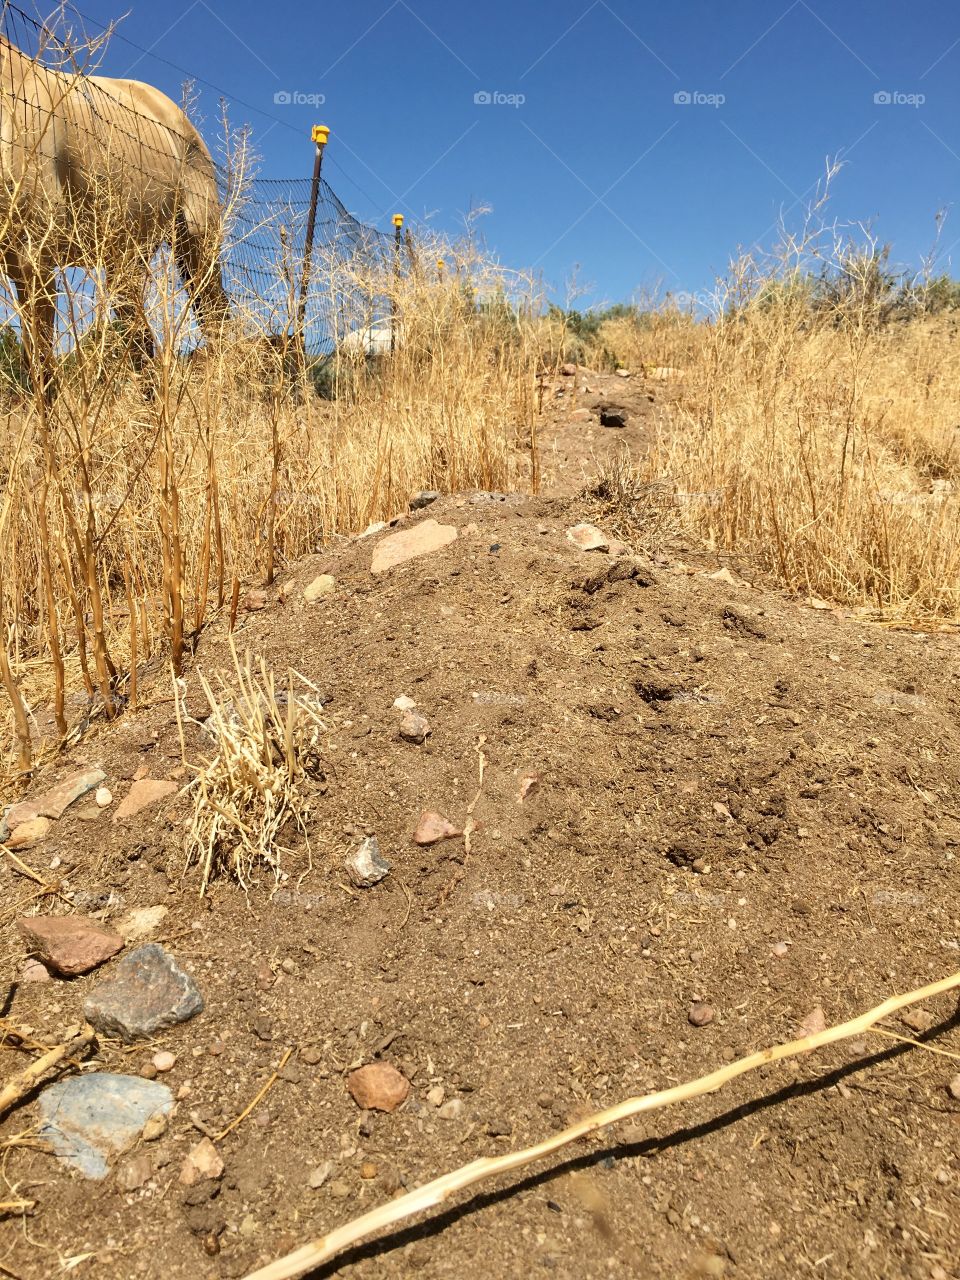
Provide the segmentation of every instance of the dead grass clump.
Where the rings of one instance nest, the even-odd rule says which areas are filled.
[[[610,463],[603,467],[584,495],[586,499],[594,504],[592,516],[604,529],[637,550],[648,552],[681,534],[682,525],[678,515],[677,497],[670,484],[660,479],[650,479],[642,468],[632,459],[628,449],[622,448]]]
[[[298,834],[307,837],[307,820],[316,797],[326,789],[319,737],[324,729],[318,692],[305,678],[291,671],[282,690],[263,662],[255,674],[248,654],[242,664],[233,649],[235,684],[220,681],[216,693],[202,673],[197,674],[212,712],[203,727],[213,741],[214,753],[197,765],[192,787],[195,799],[186,845],[187,865],[200,867],[201,897],[215,874],[230,873],[246,890],[253,882],[259,868],[268,867],[277,883],[283,878],[281,855],[289,851],[284,842]],[[184,714],[177,699],[178,716]]]

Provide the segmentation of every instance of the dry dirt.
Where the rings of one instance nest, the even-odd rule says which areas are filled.
[[[170,907],[157,937],[198,979],[206,1012],[144,1047],[100,1042],[98,1065],[134,1073],[160,1048],[178,1055],[166,1081],[183,1095],[167,1134],[125,1157],[104,1183],[87,1182],[23,1142],[2,1152],[0,1202],[15,1194],[37,1202],[31,1213],[0,1218],[0,1275],[32,1280],[66,1274],[105,1280],[238,1277],[397,1193],[477,1157],[533,1142],[592,1109],[703,1074],[756,1048],[791,1038],[818,1005],[831,1023],[960,968],[960,669],[956,637],[890,632],[715,574],[723,566],[694,546],[664,545],[631,560],[575,550],[564,532],[591,511],[581,480],[622,441],[638,449],[673,392],[632,380],[590,377],[592,391],[631,410],[624,432],[571,417],[571,378],[549,401],[543,438],[546,497],[450,495],[414,517],[458,526],[453,545],[373,578],[368,566],[379,533],[294,565],[236,630],[238,643],[281,673],[292,665],[325,693],[327,785],[316,792],[309,844],[289,857],[279,891],[268,874],[248,895],[224,878],[200,901],[195,872],[183,872],[183,794],[122,829],[81,801],[25,859],[68,891],[77,908],[111,922],[135,905]],[[738,1080],[722,1092],[620,1129],[347,1255],[316,1275],[477,1279],[484,1277],[943,1277],[960,1276],[960,1104],[948,1090],[958,1059],[873,1036]],[[158,676],[148,707],[89,733],[30,793],[84,764],[102,764],[119,801],[142,763],[158,778],[179,775],[180,747],[167,684]],[[72,1023],[97,976],[21,985],[24,949],[13,918],[36,907],[32,883],[0,863],[0,955],[9,992],[3,1014],[52,1042]],[[222,1130],[266,1083],[288,1047],[295,1052],[266,1098],[220,1145],[227,1169],[215,1196],[179,1185],[180,1164],[204,1127]],[[408,1102],[392,1115],[360,1112],[345,1088],[346,1071],[381,1056],[413,1082]],[[481,753],[486,762],[470,856],[459,839],[421,850],[410,839],[421,810],[435,809],[461,825],[480,786]],[[889,1029],[960,1055],[956,999],[940,998],[918,1023]],[[341,861],[370,832],[394,868],[378,888],[352,889]],[[200,707],[198,673],[227,669],[225,624],[206,633],[186,679],[190,707]],[[423,747],[400,740],[395,698],[409,695],[433,726]],[[336,593],[306,606],[301,589],[322,571],[336,576]],[[121,1190],[123,1168],[145,1154],[152,1174],[140,1191]],[[7,1116],[0,1141],[30,1131],[33,1101]],[[24,1053],[3,1047],[0,1081],[24,1065]],[[713,1007],[714,1021],[697,1028],[687,1018],[696,1001]],[[204,754],[203,730],[187,725],[187,758]],[[536,773],[540,788],[519,803],[521,778]],[[437,1089],[463,1106],[443,1119]],[[310,1173],[330,1162],[324,1186],[311,1188]]]

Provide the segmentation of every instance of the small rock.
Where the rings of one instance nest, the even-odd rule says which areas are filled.
[[[826,1029],[827,1024],[824,1011],[821,1006],[817,1006],[800,1022],[800,1030],[803,1037],[810,1036],[818,1034]]]
[[[771,954],[778,958],[783,958],[788,954],[789,944],[783,941],[781,941],[774,944],[771,948]]]
[[[253,1026],[253,1031],[257,1038],[262,1041],[268,1043],[273,1040],[273,1026],[272,1019],[264,1014],[254,1019]]]
[[[440,1107],[444,1101],[445,1093],[445,1088],[441,1085],[436,1085],[429,1090],[426,1095],[426,1099],[429,1104],[435,1107]]]
[[[162,905],[152,907],[135,909],[126,914],[117,924],[117,931],[127,943],[136,942],[149,935],[157,929],[169,912],[169,908]]]
[[[594,414],[590,409],[584,408],[578,408],[570,414],[571,421],[581,422],[593,420]]]
[[[301,1048],[300,1057],[304,1063],[311,1066],[315,1066],[322,1062],[323,1058],[323,1050],[318,1044]]]
[[[100,769],[88,769],[72,775],[48,792],[36,799],[22,802],[12,807],[5,816],[6,825],[11,831],[24,822],[40,817],[59,820],[70,805],[104,781],[107,775]]]
[[[715,1011],[709,1004],[701,1003],[697,1003],[692,1005],[688,1013],[688,1022],[695,1027],[703,1027],[710,1024],[715,1019]]]
[[[444,1120],[453,1121],[461,1119],[465,1109],[465,1105],[462,1099],[454,1098],[443,1103],[438,1110],[439,1117]]]
[[[84,1015],[97,1030],[119,1036],[126,1042],[155,1035],[158,1031],[190,1019],[204,1009],[203,999],[193,979],[179,968],[171,955],[157,943],[149,943],[120,960],[113,977],[98,984],[84,1002]]]
[[[328,1181],[333,1170],[333,1162],[327,1161],[312,1170],[308,1179],[308,1184],[310,1188],[315,1190],[319,1189]]]
[[[177,1059],[175,1054],[169,1051],[161,1051],[154,1055],[152,1061],[158,1072],[165,1073],[173,1069],[176,1063]]]
[[[415,744],[423,744],[431,731],[431,726],[425,717],[417,711],[411,709],[403,713],[399,728],[399,734],[402,739]]]
[[[521,778],[518,790],[518,803],[522,803],[527,799],[535,795],[540,790],[541,780],[539,774],[534,772],[523,775]]]
[[[95,802],[98,808],[104,808],[108,807],[112,804],[113,798],[112,792],[107,787],[103,786],[97,789],[95,795]]]
[[[630,370],[623,368],[618,368],[615,372],[617,376],[624,379],[628,379],[632,377],[632,374]]]
[[[119,1170],[117,1174],[117,1185],[123,1192],[133,1192],[143,1187],[152,1175],[153,1171],[151,1158],[145,1154],[141,1154],[126,1162]]]
[[[28,958],[21,969],[20,978],[20,983],[41,983],[51,981],[51,974],[42,962],[33,958]]]
[[[487,1121],[485,1128],[487,1135],[493,1137],[507,1137],[511,1135],[513,1131],[513,1124],[508,1118],[502,1117],[494,1117]]]
[[[576,376],[577,372],[577,364],[570,362],[566,362],[560,365],[560,374],[565,377]]]
[[[370,888],[384,879],[389,873],[391,869],[390,863],[381,854],[376,836],[371,836],[364,839],[357,850],[353,851],[347,858],[344,864],[349,877],[354,885],[360,888]]]
[[[377,1175],[379,1171],[377,1165],[370,1161],[366,1161],[361,1164],[360,1173],[361,1179],[367,1181],[373,1180]]]
[[[336,579],[330,574],[321,574],[312,581],[304,590],[304,598],[309,604],[334,592],[336,585]]]
[[[41,843],[48,836],[52,823],[47,817],[37,817],[19,824],[6,839],[5,843],[10,850],[17,851],[22,851],[30,849]]]
[[[224,1162],[219,1152],[210,1138],[204,1136],[190,1151],[184,1161],[179,1178],[181,1185],[194,1186],[205,1180],[215,1181],[222,1176],[224,1169]]]
[[[409,1081],[394,1067],[385,1061],[378,1061],[352,1071],[347,1078],[347,1089],[358,1106],[366,1110],[377,1110],[389,1113],[397,1109],[406,1099],[410,1090]]]
[[[240,607],[243,612],[251,612],[263,610],[267,606],[268,598],[266,591],[261,588],[252,588],[246,593],[241,602]]]
[[[415,512],[424,509],[438,500],[442,495],[437,491],[420,491],[412,497],[409,504],[409,508],[411,512]]]
[[[953,1098],[960,1101],[960,1072],[951,1079],[948,1085],[948,1091]]]
[[[456,540],[459,531],[453,526],[445,526],[432,519],[426,519],[407,529],[383,539],[375,548],[371,564],[371,573],[379,574],[410,560],[439,550]]]
[[[406,711],[411,710],[417,706],[416,702],[411,698],[406,695],[400,695],[393,703],[394,708],[401,711]]]
[[[452,825],[445,817],[432,811],[424,811],[420,817],[413,839],[416,844],[422,847],[429,846],[443,840],[460,837],[464,833]]]
[[[567,530],[567,539],[582,551],[595,551],[606,552],[609,548],[609,539],[597,528],[591,524],[582,523]]]
[[[141,1065],[139,1072],[140,1077],[147,1080],[154,1080],[159,1073],[157,1068],[151,1060]]]
[[[130,1076],[101,1072],[69,1077],[49,1086],[42,1093],[39,1102],[40,1125],[39,1136],[50,1143],[56,1154],[89,1178],[100,1179],[107,1175],[109,1159],[126,1151],[137,1141],[148,1119],[158,1112],[168,1116],[173,1107],[173,1097],[168,1087]]]
[[[903,1023],[911,1030],[918,1034],[922,1034],[931,1029],[936,1020],[932,1014],[926,1009],[920,1007],[906,1011],[900,1015]]]
[[[53,971],[64,976],[75,976],[89,972],[117,953],[124,946],[122,937],[105,931],[97,922],[79,916],[39,916],[22,918],[17,922],[18,928],[31,950]]]
[[[120,822],[136,816],[145,809],[178,792],[178,784],[174,781],[144,778],[133,783],[127,795],[114,814],[113,822]]]
[[[350,1188],[348,1184],[341,1180],[336,1180],[330,1183],[330,1193],[334,1198],[343,1200],[350,1196]]]
[[[147,1119],[141,1132],[141,1139],[146,1142],[157,1140],[167,1132],[169,1125],[168,1117],[165,1113],[158,1111]]]

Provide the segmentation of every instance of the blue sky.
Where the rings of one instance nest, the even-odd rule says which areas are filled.
[[[310,124],[325,123],[334,130],[323,172],[351,211],[386,228],[396,209],[453,232],[471,207],[490,206],[483,223],[487,243],[507,265],[537,269],[557,297],[576,266],[590,301],[614,301],[655,285],[692,293],[709,286],[737,246],[769,241],[781,210],[795,223],[830,154],[848,159],[831,203],[831,217],[871,223],[899,262],[916,264],[933,243],[937,210],[954,205],[960,182],[960,7],[942,0],[842,0],[682,0],[656,5],[639,0],[483,0],[383,0],[317,5],[291,0],[125,0],[129,12],[119,31],[148,55],[116,38],[102,71],[147,80],[178,98],[184,76],[163,58],[226,90],[234,120],[251,123],[266,177],[308,174],[312,164]],[[950,211],[942,237],[945,267],[960,255],[959,208]],[[124,0],[80,0],[79,10],[100,22],[121,16]],[[218,94],[202,87],[204,130],[215,136]],[[322,107],[295,97],[324,95]]]

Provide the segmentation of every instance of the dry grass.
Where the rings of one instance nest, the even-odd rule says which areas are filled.
[[[307,836],[307,821],[313,801],[325,788],[326,781],[320,746],[323,725],[320,700],[314,687],[297,673],[289,672],[285,688],[279,690],[274,676],[262,663],[255,674],[248,654],[242,664],[233,648],[235,680],[230,686],[220,680],[215,692],[201,671],[197,673],[211,712],[203,726],[212,741],[213,754],[193,767],[196,776],[190,786],[196,797],[186,845],[188,865],[199,866],[201,896],[213,876],[222,871],[232,874],[246,890],[262,867],[268,868],[278,884],[283,875],[281,860],[286,840]],[[178,716],[184,715],[178,700]]]
[[[631,481],[619,484],[628,493],[656,481],[673,489],[678,516],[711,546],[742,554],[756,572],[772,575],[797,594],[834,600],[882,621],[932,627],[960,621],[960,329],[953,319],[920,317],[901,323],[880,323],[875,307],[857,299],[815,312],[801,292],[789,288],[790,271],[741,259],[720,291],[715,316],[699,323],[670,309],[636,322],[619,320],[601,330],[599,341],[632,368],[667,364],[684,370],[674,417]],[[852,252],[838,245],[833,265],[838,270],[851,262]]]

